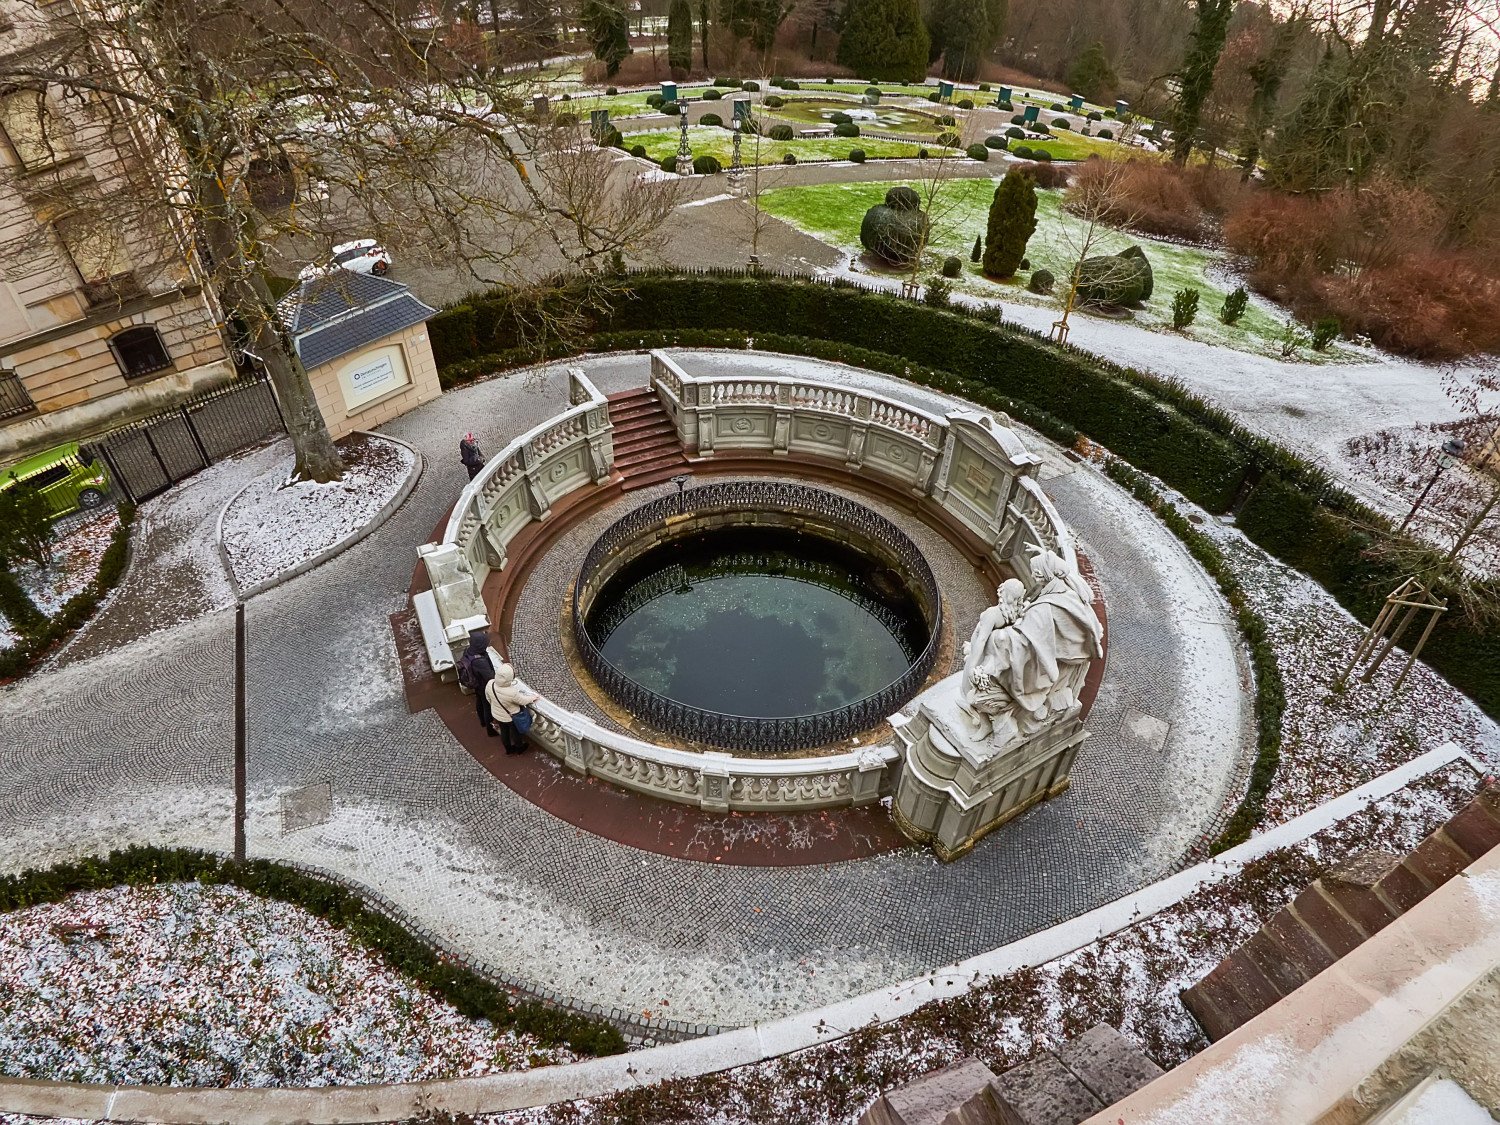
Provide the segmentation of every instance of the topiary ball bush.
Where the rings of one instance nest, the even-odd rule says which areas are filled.
[[[1029,258],[1023,256],[1018,268],[1022,270],[1028,270],[1032,267]]]
[[[720,127],[724,124],[721,116],[715,113],[708,113],[699,118],[698,125],[708,127]]]
[[[1063,112],[1066,108],[1062,103],[1054,102],[1049,105],[1049,109],[1054,112]]]
[[[719,161],[711,155],[701,155],[693,159],[693,170],[695,174],[708,175],[719,173],[722,167]]]
[[[928,149],[924,147],[918,149],[917,156],[918,159],[930,159],[930,153]]]
[[[841,111],[835,111],[829,114],[828,119],[835,126],[852,123],[853,119],[849,114]]]
[[[884,196],[884,205],[894,210],[901,211],[915,211],[921,209],[921,199],[916,189],[903,185],[898,185],[890,188]]]
[[[1019,158],[1026,159],[1034,159],[1035,153],[1033,149],[1025,145],[1017,145],[1010,148],[1011,153]]]
[[[675,174],[676,170],[676,153],[663,156],[658,162],[663,171]]]
[[[938,116],[937,120],[940,125],[947,126],[952,126],[956,125],[956,118],[950,114]]]
[[[1069,119],[1063,118],[1057,118],[1051,124],[1050,126],[1061,129],[1069,130],[1073,127]]]
[[[605,92],[606,96],[617,96],[619,92],[618,87],[614,86],[607,86]]]
[[[712,87],[705,90],[702,95],[702,100],[708,101],[721,100],[723,95],[721,90]]]
[[[828,77],[824,80],[827,85],[831,85],[835,84],[835,79],[832,77]]]
[[[578,115],[570,112],[566,112],[555,115],[553,119],[555,125],[564,127],[577,125],[579,121]]]
[[[967,99],[961,99],[957,104],[958,108],[968,110],[972,110],[975,106],[974,100],[965,98]]]
[[[866,153],[861,149],[856,148],[851,150],[848,155],[848,161],[858,164],[863,164],[866,160]]]
[[[861,224],[860,239],[865,249],[885,261],[897,265],[909,264],[914,257],[926,231],[926,219],[920,209],[899,209],[884,205],[877,205],[867,211]]]
[[[734,88],[740,86],[740,80],[735,78],[721,78],[715,78],[712,85],[716,87]]]
[[[681,110],[680,103],[673,101],[669,101],[663,103],[660,107],[661,112],[666,115],[673,116],[677,115]]]
[[[882,94],[882,90],[876,86],[868,86],[864,92],[865,96],[874,97],[879,98]]]
[[[1037,269],[1032,272],[1027,284],[1027,289],[1033,293],[1044,294],[1050,293],[1055,285],[1054,275],[1046,269]]]
[[[946,131],[939,134],[936,140],[939,145],[944,147],[953,148],[958,147],[961,139],[959,133],[952,131]]]
[[[1004,136],[996,135],[992,135],[985,138],[984,145],[988,148],[996,150],[1004,150],[1008,148],[1008,141]]]
[[[1003,112],[1014,113],[1014,103],[1007,101],[997,103],[996,108]]]
[[[568,102],[572,100],[572,94],[565,93],[561,95],[560,101]]]
[[[1048,151],[1044,149],[1037,149],[1032,152],[1031,158],[1037,161],[1045,163],[1050,163],[1053,158],[1052,154]]]
[[[928,102],[937,103],[940,99],[940,95],[935,91],[927,95]]]
[[[785,99],[775,95],[768,95],[764,100],[763,104],[768,108],[779,108],[785,105]]]
[[[848,138],[857,137],[861,134],[859,126],[850,122],[836,124],[833,130],[834,136]]]
[[[645,158],[649,155],[645,145],[637,144],[630,148],[631,155],[637,158]]]
[[[1013,126],[1023,126],[1026,122],[1023,114],[1016,114],[1011,117],[1010,121]]]
[[[1082,300],[1094,303],[1117,306],[1138,305],[1150,296],[1155,283],[1149,264],[1138,247],[1132,247],[1117,255],[1104,255],[1085,258],[1078,266],[1078,295]]]
[[[795,80],[789,79],[785,79],[781,82],[777,83],[782,89],[792,91],[801,90],[800,83]]]
[[[1098,111],[1090,111],[1087,115],[1087,120],[1094,122],[1098,122],[1103,120],[1103,115]]]
[[[746,81],[741,83],[740,89],[749,92],[758,92],[760,89],[760,83],[753,81]]]
[[[794,135],[794,130],[790,125],[784,124],[776,124],[771,127],[768,134],[771,140],[784,141],[789,141],[793,139]]]
[[[958,278],[962,272],[962,263],[961,259],[955,256],[949,256],[944,259],[941,272],[945,278]]]
[[[794,153],[788,152],[783,156],[782,163],[785,165],[795,165],[798,163],[797,158]]]
[[[663,105],[664,99],[660,93],[652,93],[645,98],[646,105],[651,108],[658,108]]]
[[[1025,135],[1025,131],[1019,127],[1015,126],[1011,126],[1005,130],[1005,137],[1012,139],[1024,139]]]
[[[1039,121],[1032,123],[1030,127],[1033,132],[1043,135],[1050,135],[1051,131],[1050,127],[1045,123]]]
[[[983,144],[976,143],[969,145],[965,151],[970,158],[976,161],[983,162],[988,161],[990,150]]]
[[[600,134],[597,142],[600,147],[624,147],[624,140],[623,136],[619,130],[613,127],[610,127]]]
[[[991,92],[991,84],[981,82],[978,86],[978,92]]]
[[[779,87],[783,86],[785,80],[783,76],[772,75],[769,79],[770,85]]]

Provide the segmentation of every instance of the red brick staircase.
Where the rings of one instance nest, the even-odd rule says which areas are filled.
[[[610,419],[613,429],[614,467],[623,477],[623,490],[627,491],[663,481],[685,470],[688,464],[670,417],[653,391],[648,387],[619,393],[608,397]]]

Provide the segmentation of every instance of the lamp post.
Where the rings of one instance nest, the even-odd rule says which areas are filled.
[[[678,490],[678,503],[677,507],[679,516],[683,513],[685,501],[684,496],[685,487],[692,475],[688,473],[676,474],[670,478],[671,482],[675,484]]]
[[[679,147],[675,164],[676,173],[683,176],[691,174],[693,170],[693,160],[688,138],[688,116],[685,104],[679,104],[679,120],[680,136]]]
[[[1466,447],[1463,439],[1451,438],[1444,442],[1440,448],[1438,465],[1436,470],[1395,532],[1399,534],[1403,533],[1417,513],[1441,475],[1461,457]]]
[[[742,119],[736,115],[733,122],[732,151],[731,165],[729,171],[729,181],[731,192],[736,195],[740,194],[743,188],[744,180],[744,169],[741,156],[742,130]]]

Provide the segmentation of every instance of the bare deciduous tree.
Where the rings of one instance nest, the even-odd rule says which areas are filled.
[[[1125,182],[1126,166],[1117,162],[1104,162],[1091,175],[1080,178],[1068,192],[1065,210],[1077,220],[1076,224],[1061,222],[1056,236],[1063,260],[1071,263],[1061,296],[1062,315],[1052,326],[1052,337],[1060,343],[1067,342],[1070,315],[1080,304],[1080,285],[1084,260],[1101,253],[1107,240],[1115,235],[1114,224],[1127,228],[1137,217]],[[1099,279],[1107,283],[1112,279],[1106,277]]]
[[[52,217],[66,214],[77,239],[99,249],[123,236],[137,275],[148,276],[190,262],[272,378],[296,451],[296,474],[324,481],[339,476],[342,464],[272,296],[270,267],[285,252],[319,253],[352,232],[377,238],[399,253],[462,263],[477,280],[524,285],[562,268],[579,267],[602,280],[613,252],[641,250],[671,206],[671,188],[663,184],[614,184],[610,157],[561,132],[523,126],[531,112],[529,81],[476,58],[471,38],[413,20],[415,6],[395,0],[9,0],[6,12],[22,49],[0,59],[0,87],[73,103],[89,125],[87,143],[123,155],[82,182],[65,162],[25,177],[45,238],[53,237]],[[287,205],[287,191],[265,188],[308,178],[327,187]]]

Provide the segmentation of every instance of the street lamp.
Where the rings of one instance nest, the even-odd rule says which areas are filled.
[[[675,484],[678,490],[678,503],[677,507],[679,515],[683,514],[684,506],[685,502],[684,495],[685,486],[692,476],[688,473],[676,474],[670,478],[671,482]]]
[[[1397,529],[1396,534],[1404,532],[1443,473],[1461,458],[1466,448],[1465,442],[1458,438],[1451,438],[1443,442],[1439,452],[1438,467]]]
[[[741,155],[742,131],[742,118],[735,116],[733,120],[732,155],[731,166],[729,172],[729,183],[731,192],[737,196],[743,188],[744,172]]]

